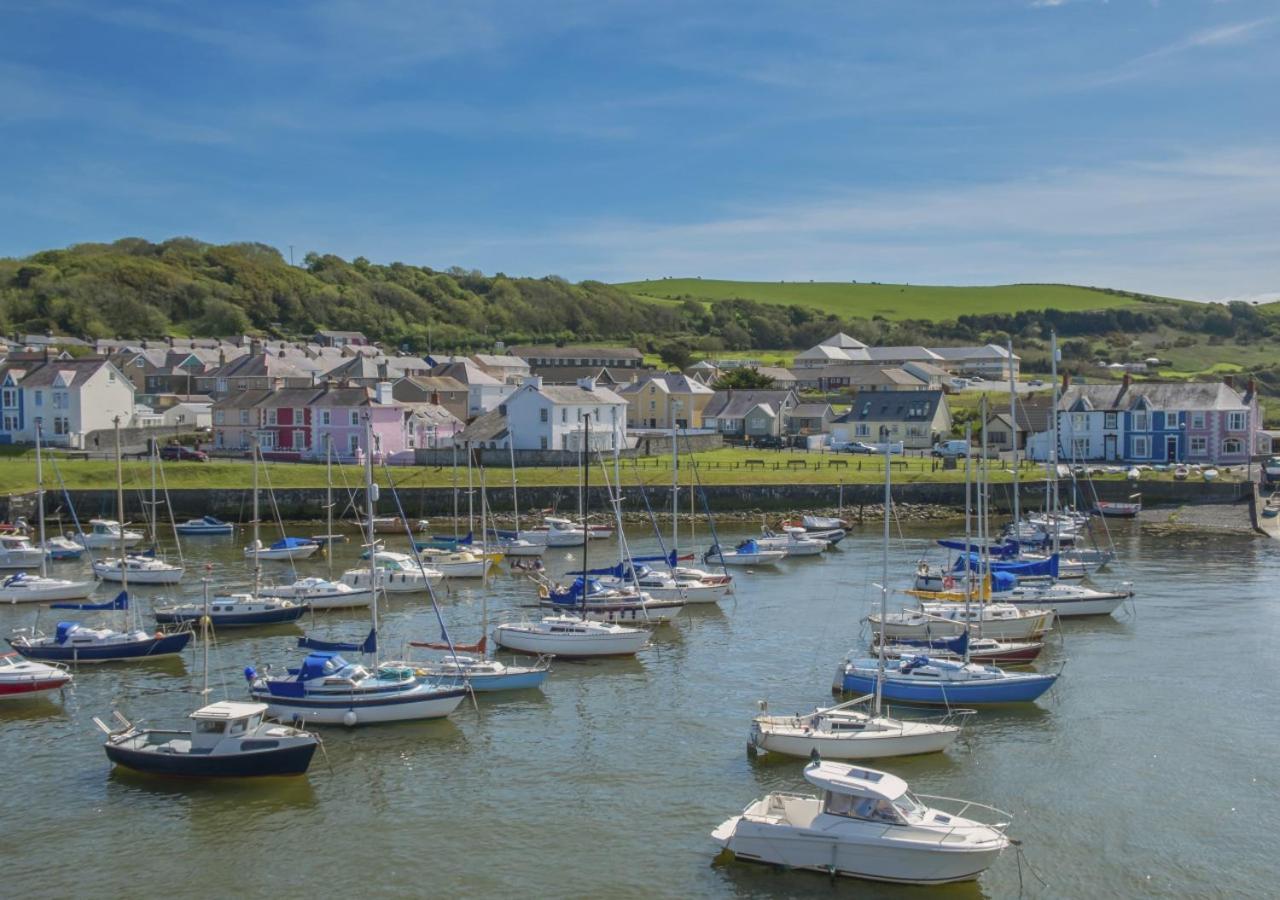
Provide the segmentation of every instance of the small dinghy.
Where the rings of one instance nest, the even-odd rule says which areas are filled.
[[[269,545],[263,545],[261,541],[256,541],[244,550],[244,557],[257,560],[274,560],[272,561],[307,559],[319,550],[321,545],[307,538],[291,537],[285,537]]]
[[[817,798],[776,792],[750,804],[742,813],[727,820],[712,832],[712,839],[739,859],[862,879],[909,884],[939,884],[972,881],[993,864],[1012,841],[1004,834],[1011,816],[1001,810],[968,801],[912,794],[904,780],[885,772],[816,759],[805,768],[804,777],[822,792]],[[973,817],[992,818],[990,824]]]
[[[54,561],[60,561],[79,560],[83,555],[84,547],[68,538],[62,537],[54,537],[46,540],[44,546],[48,559]]]
[[[775,565],[788,554],[786,550],[765,550],[756,540],[747,540],[738,545],[733,551],[724,551],[719,544],[712,546],[704,555],[704,562],[726,566],[742,566],[755,565],[770,566]]]

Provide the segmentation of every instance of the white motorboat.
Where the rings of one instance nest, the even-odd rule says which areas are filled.
[[[804,530],[791,526],[785,526],[783,535],[776,535],[766,527],[762,536],[754,540],[762,550],[781,550],[789,557],[810,556],[819,555],[829,548],[828,541],[807,536]]]
[[[819,798],[776,792],[750,804],[742,813],[727,820],[712,832],[713,840],[740,859],[878,881],[914,884],[941,884],[974,880],[994,863],[1011,842],[1005,833],[1010,816],[983,804],[910,793],[907,783],[894,775],[866,768],[816,760],[804,769],[805,778],[823,792]],[[979,815],[993,819],[989,824],[972,817]]]
[[[866,695],[833,707],[819,708],[806,715],[780,716],[769,714],[767,704],[761,701],[761,714],[754,718],[748,743],[749,749],[807,758],[816,752],[824,759],[867,759],[940,752],[952,744],[961,731],[957,716],[971,714],[967,709],[932,719],[900,719],[877,713],[872,707],[875,695]]]
[[[380,534],[405,534],[410,532],[419,533],[427,531],[429,527],[429,523],[427,519],[407,520],[399,516],[376,516],[371,519],[373,531]],[[368,529],[371,520],[367,519],[356,523],[362,532]]]
[[[143,533],[122,528],[119,522],[115,520],[94,518],[89,521],[90,531],[86,533],[82,532],[73,536],[75,540],[88,549],[114,549],[122,546],[126,548],[134,546],[144,539]]]
[[[23,659],[14,653],[0,655],[0,700],[18,700],[35,698],[60,690],[72,683],[73,677],[64,665],[48,664]]]
[[[493,638],[497,644],[511,650],[534,655],[547,655],[571,658],[634,655],[647,644],[650,636],[648,630],[586,620],[575,616],[562,615],[544,617],[536,621],[526,621],[500,624],[494,629]]]
[[[518,538],[503,540],[496,545],[494,549],[500,552],[506,557],[517,558],[538,557],[542,556],[547,548],[545,543],[538,543]]]
[[[2,534],[0,538],[0,569],[12,569],[35,568],[40,567],[45,558],[45,553],[41,548],[34,545],[26,536],[14,534]]]
[[[411,593],[428,591],[430,585],[439,582],[444,576],[442,572],[425,564],[419,565],[412,555],[391,551],[379,550],[373,555],[378,573],[380,588],[389,593]],[[352,587],[368,590],[371,586],[371,578],[368,566],[346,570],[341,577],[341,582]]]
[[[259,591],[262,596],[286,598],[296,602],[305,604],[314,610],[333,609],[348,609],[368,606],[372,598],[372,590],[367,587],[359,588],[343,582],[336,582],[320,577],[312,576],[301,578],[289,585],[266,586]]]
[[[104,581],[117,582],[127,581],[136,584],[176,584],[180,582],[185,569],[149,555],[131,554],[124,557],[123,562],[118,558],[104,558],[93,561],[92,569],[96,577]]]
[[[694,580],[710,586],[716,586],[722,589],[725,594],[731,593],[733,589],[733,576],[726,572],[710,572],[696,567],[686,566],[676,566],[672,571],[672,575],[678,580]]]
[[[719,544],[713,545],[704,555],[705,562],[727,566],[746,566],[750,565],[765,566],[775,565],[788,554],[785,550],[765,550],[754,540],[748,540],[741,543],[733,551],[724,551]]]
[[[1051,609],[1024,609],[1014,605],[998,603],[929,602],[916,609],[907,609],[897,613],[886,613],[882,624],[879,613],[868,614],[867,620],[876,635],[882,634],[890,640],[914,639],[918,640],[959,635],[972,625],[982,636],[1002,640],[1035,640],[1052,628],[1055,615]]]
[[[87,598],[95,586],[94,581],[77,581],[29,575],[24,572],[17,572],[5,578],[0,584],[0,603],[52,602]]]
[[[806,514],[801,517],[801,525],[805,531],[831,531],[835,530],[848,531],[849,523],[839,517],[823,516]]]
[[[707,580],[697,577],[668,573],[658,570],[654,570],[643,564],[636,564],[630,578],[625,574],[619,577],[605,576],[600,578],[600,582],[604,587],[619,590],[633,587],[656,600],[681,600],[688,604],[714,603],[728,594],[731,588],[731,581],[724,576],[712,576]]]
[[[491,566],[501,561],[503,554],[494,552],[483,552],[476,553],[469,550],[441,550],[430,548],[419,549],[423,562],[448,578],[482,578]]]
[[[579,546],[583,543],[585,535],[581,525],[560,517],[548,516],[543,519],[544,524],[543,528],[517,532],[517,538],[533,543],[542,542],[548,547],[559,548]]]
[[[235,527],[233,523],[226,522],[211,516],[206,515],[200,518],[188,520],[175,526],[177,533],[184,536],[216,536],[233,534]]]
[[[255,540],[254,543],[244,549],[244,557],[257,560],[285,561],[303,559],[308,558],[321,549],[321,544],[306,538],[286,537],[269,545],[264,545],[261,540]]]

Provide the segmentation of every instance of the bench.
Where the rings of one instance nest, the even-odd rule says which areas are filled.
[[[744,468],[759,468],[763,469],[765,466],[765,461],[761,459],[745,459],[742,464]]]

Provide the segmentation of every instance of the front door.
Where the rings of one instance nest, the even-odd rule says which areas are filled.
[[[1178,461],[1178,439],[1174,436],[1168,436],[1166,440],[1166,461],[1171,462]]]
[[[1105,436],[1105,459],[1114,461],[1117,457],[1117,435],[1109,434]]]

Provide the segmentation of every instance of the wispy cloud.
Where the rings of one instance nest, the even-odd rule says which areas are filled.
[[[1084,80],[1080,86],[1091,88],[1102,87],[1141,78],[1157,70],[1176,57],[1197,50],[1242,44],[1260,37],[1280,17],[1271,16],[1238,23],[1226,24],[1196,31],[1180,39],[1135,57],[1120,65]]]

